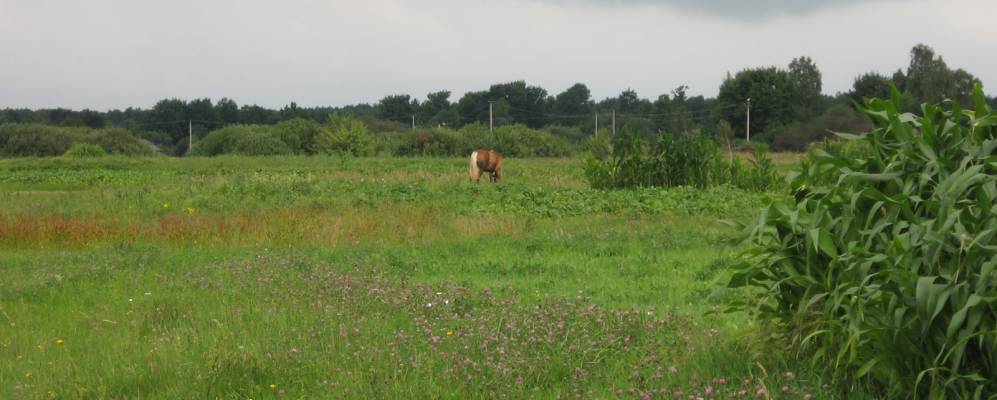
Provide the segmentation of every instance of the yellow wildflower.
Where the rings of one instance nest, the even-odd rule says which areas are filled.
[[[449,329],[446,333],[447,336],[451,336],[453,335],[453,331],[449,331]]]
[[[62,339],[58,339],[54,342],[58,345],[62,345],[64,342],[64,340]]]
[[[270,384],[269,387],[270,389],[274,389],[276,388],[276,384]]]
[[[195,213],[196,211],[195,209],[191,207],[187,207],[186,210],[187,213],[191,215]]]
[[[170,204],[167,202],[166,202],[162,204],[162,208],[165,209],[166,209],[170,208]]]

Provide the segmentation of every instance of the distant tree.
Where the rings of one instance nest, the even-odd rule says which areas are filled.
[[[950,89],[949,98],[959,101],[963,105],[969,105],[973,103],[973,88],[978,79],[974,76],[961,68],[951,72],[951,80],[953,85]]]
[[[708,99],[701,95],[690,97],[685,101],[686,108],[691,115],[693,125],[703,127],[703,126],[714,125],[717,123],[719,117],[714,110],[716,104],[716,100],[712,98]]]
[[[438,113],[429,120],[429,125],[432,127],[438,126],[445,127],[456,128],[460,126],[460,116],[455,107],[450,107],[443,110]]]
[[[495,84],[490,87],[488,93],[488,100],[497,101],[505,100],[504,106],[513,122],[523,123],[530,127],[540,127],[546,122],[547,93],[545,89],[535,86],[528,86],[523,80],[505,83]]]
[[[239,108],[237,104],[234,100],[227,98],[222,98],[215,103],[215,113],[222,124],[234,124],[239,122]]]
[[[243,105],[239,111],[240,122],[243,124],[266,124],[266,125],[275,123],[279,118],[278,112],[254,104],[252,105]]]
[[[72,126],[75,124],[71,123],[63,124],[68,120],[72,120],[75,114],[72,110],[63,108],[57,108],[46,111],[48,123],[54,125],[68,126]]]
[[[732,78],[726,79],[721,85],[718,97],[718,102],[725,112],[725,118],[740,138],[745,130],[745,100],[751,98],[751,131],[755,134],[759,134],[773,127],[783,125],[795,120],[796,116],[793,103],[795,86],[787,72],[773,67],[742,70]]]
[[[636,114],[641,112],[640,107],[641,105],[640,98],[636,92],[632,89],[628,88],[618,95],[615,104],[616,111],[625,114]]]
[[[855,78],[852,90],[847,94],[851,100],[861,104],[863,98],[879,98],[884,99],[890,97],[890,88],[891,80],[887,77],[874,72],[867,72]]]
[[[162,147],[166,153],[174,155],[181,155],[185,153],[187,142],[185,141],[187,130],[187,104],[182,99],[171,98],[158,101],[147,114],[147,119],[143,125],[146,129],[165,133],[167,138],[157,138],[164,141],[160,143],[155,143]],[[183,142],[183,148],[178,148],[179,142]]]
[[[297,103],[292,101],[291,103],[283,107],[280,111],[280,118],[282,121],[297,118],[304,117],[305,111],[298,106]]]
[[[103,114],[99,112],[87,109],[85,109],[80,112],[80,117],[85,125],[88,127],[97,129],[98,128],[103,128],[106,124]]]
[[[811,58],[807,56],[801,56],[792,60],[789,65],[789,76],[795,87],[794,94],[796,98],[797,114],[802,117],[808,118],[818,115],[822,112],[822,75],[818,68]]]
[[[948,67],[940,56],[936,57],[933,48],[923,44],[918,44],[911,49],[910,56],[910,64],[906,72],[907,84],[906,90],[919,100],[940,101],[945,95],[946,89],[951,85]]]
[[[555,96],[551,104],[552,113],[562,116],[571,116],[586,115],[592,113],[592,103],[590,90],[583,83],[577,83]],[[559,123],[571,124],[581,119],[573,119],[569,118]]]
[[[426,121],[434,117],[441,112],[451,108],[451,102],[448,100],[452,92],[444,90],[427,94],[427,99],[419,105],[418,112],[419,120]]]
[[[486,91],[471,91],[465,93],[457,103],[456,108],[459,114],[460,122],[461,126],[477,122],[486,124],[487,128],[489,107],[489,93]]]
[[[188,128],[193,130],[193,134],[195,138],[203,138],[212,128],[216,128],[222,125],[216,113],[211,100],[207,98],[190,100],[187,104],[187,109],[185,117],[190,124]]]
[[[377,105],[377,116],[382,119],[395,122],[406,123],[410,122],[412,117],[416,112],[419,103],[408,95],[404,95],[390,95],[381,99]]]

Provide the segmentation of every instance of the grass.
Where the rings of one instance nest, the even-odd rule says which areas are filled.
[[[579,161],[563,159],[507,160],[508,179],[497,185],[467,183],[464,159],[349,159],[289,157],[259,158],[180,158],[28,159],[0,160],[0,387],[0,398],[559,398],[770,397],[783,398],[840,398],[807,363],[755,339],[758,328],[742,315],[713,312],[745,293],[725,288],[727,268],[736,250],[726,244],[731,233],[718,219],[749,219],[770,195],[749,194],[732,188],[600,191],[586,188]]]

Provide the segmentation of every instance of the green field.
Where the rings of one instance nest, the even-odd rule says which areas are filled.
[[[662,398],[715,397],[834,398],[839,395],[803,360],[759,339],[759,328],[741,314],[722,312],[728,302],[751,293],[726,289],[727,270],[738,250],[729,243],[735,233],[718,221],[750,219],[773,194],[750,193],[727,187],[600,191],[588,189],[578,159],[506,160],[506,180],[497,185],[468,183],[465,159],[362,159],[287,157],[222,157],[71,160],[61,158],[0,160],[0,398],[27,399],[73,398]]]

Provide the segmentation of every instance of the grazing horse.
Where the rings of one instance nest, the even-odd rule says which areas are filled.
[[[489,150],[475,150],[470,157],[470,180],[480,181],[481,172],[490,172],[490,182],[498,182],[502,177],[501,173],[502,165],[502,157],[498,152]]]

